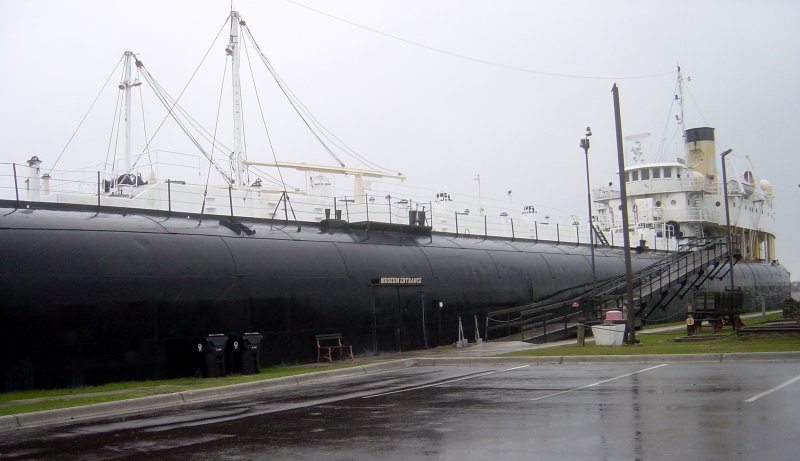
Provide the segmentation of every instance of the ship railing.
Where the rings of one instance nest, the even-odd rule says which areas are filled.
[[[424,223],[416,223],[436,231],[454,234],[459,237],[472,237],[483,238],[500,237],[547,241],[559,244],[584,244],[590,241],[590,231],[579,223],[574,221],[570,224],[538,221],[530,218],[521,217],[514,218],[499,209],[485,209],[483,213],[468,210],[454,211],[448,206],[440,206],[435,202],[425,202],[417,200],[375,195],[368,195],[357,199],[352,196],[341,196],[329,199],[327,208],[331,217],[337,216],[346,222],[363,222],[368,221],[410,224],[413,219],[409,212],[424,213]]]
[[[590,239],[590,230],[572,217],[565,220],[573,223],[561,223],[556,215],[554,219],[535,220],[532,215],[511,217],[501,208],[486,208],[483,212],[455,211],[435,202],[373,194],[368,194],[358,201],[351,195],[332,197],[316,196],[290,189],[285,193],[273,190],[260,192],[253,188],[240,190],[223,185],[203,184],[168,179],[156,180],[136,174],[133,178],[134,184],[121,184],[119,176],[86,169],[71,171],[59,171],[46,182],[40,178],[37,191],[26,180],[30,174],[28,166],[6,164],[11,174],[0,175],[0,190],[4,199],[29,202],[68,203],[130,209],[150,209],[173,213],[215,216],[236,216],[319,223],[327,217],[335,218],[338,212],[341,219],[351,222],[370,221],[409,224],[409,211],[425,211],[425,222],[420,225],[461,237],[485,238],[496,237],[554,242],[558,244],[588,244]],[[143,171],[149,170],[151,166],[143,165]]]
[[[654,221],[646,223],[639,223],[629,226],[628,231],[631,245],[638,246],[640,240],[645,240],[650,250],[659,250],[674,251],[677,247],[678,243],[674,240],[674,226],[661,221]],[[603,227],[602,230],[606,233],[606,237],[611,247],[622,247],[624,239],[624,229],[620,226],[614,227]]]

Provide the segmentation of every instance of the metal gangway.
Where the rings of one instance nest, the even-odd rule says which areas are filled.
[[[598,282],[594,290],[588,285],[579,286],[547,300],[493,311],[486,316],[485,330],[487,339],[497,339],[503,337],[515,337],[523,341],[539,343],[567,338],[573,334],[579,322],[596,322],[601,320],[604,312],[611,309],[624,310],[627,290],[626,275]],[[741,257],[735,249],[729,254],[724,238],[696,238],[687,240],[674,252],[633,274],[632,281],[635,323],[640,326],[659,308],[665,309],[676,298],[681,299],[698,288],[707,280],[714,278],[723,279]]]

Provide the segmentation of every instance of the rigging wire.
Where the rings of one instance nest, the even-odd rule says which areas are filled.
[[[276,153],[272,141],[266,121],[257,86],[255,83],[256,80],[254,74],[250,58],[246,40],[242,40],[241,42],[245,50],[245,54],[247,58],[248,67],[250,72],[256,98],[265,132],[266,134],[269,147],[276,165],[277,170],[283,190],[286,194],[286,186],[280,166],[277,166],[278,162]]]
[[[228,182],[232,182],[232,180],[225,172],[202,147],[198,141],[192,134],[183,122],[183,121],[178,118],[173,109],[168,103],[166,96],[160,92],[156,92],[157,97],[168,110],[168,115],[172,116],[177,125],[181,128],[190,140],[196,147],[213,165],[217,170]],[[154,90],[158,84],[154,80],[147,69],[142,66],[143,72],[142,74]]]
[[[671,72],[658,73],[633,76],[595,76],[548,72],[504,64],[449,51],[404,38],[399,36],[384,32],[326,12],[292,0],[283,0],[286,2],[358,28],[408,44],[434,52],[465,60],[503,69],[550,77],[592,80],[626,80],[643,79],[660,77],[673,74]]]
[[[667,135],[672,119],[672,112],[675,105],[676,98],[673,98],[671,102],[669,110],[667,112],[667,116],[664,128],[662,132],[662,137],[659,146],[657,154],[655,160],[657,161],[663,159],[665,154]],[[673,94],[677,94],[678,88],[680,82],[676,81],[675,87],[673,90]]]
[[[268,70],[281,88],[290,102],[294,101],[303,111],[314,126],[319,130],[319,134],[326,138],[341,151],[350,155],[367,167],[385,171],[390,171],[392,170],[376,163],[357,153],[320,122],[313,114],[313,113],[291,89],[280,76],[265,55],[260,49],[250,30],[245,26],[249,39],[256,48],[261,58]]]
[[[291,89],[282,78],[266,56],[260,48],[251,31],[245,25],[247,35],[270,73],[287,99],[315,137],[321,142],[323,146],[341,166],[345,164],[336,156],[335,156],[330,148],[321,138],[325,138],[334,146],[343,152],[349,155],[367,167],[387,172],[393,171],[392,170],[374,162],[359,154],[345,143],[333,133],[315,117],[313,113]]]
[[[157,88],[153,88],[154,92],[159,92],[169,101],[169,105],[178,113],[182,116],[185,120],[196,132],[200,136],[205,140],[209,142],[214,142],[214,135],[207,130],[182,107],[178,104],[176,100],[172,98],[166,90],[153,78],[153,80],[157,86]],[[230,149],[218,140],[215,141],[218,146],[218,149],[230,151]]]
[[[120,64],[124,58],[123,54],[117,62],[114,68],[102,85],[100,90],[94,100],[65,145],[49,170],[48,173],[52,172],[62,157],[64,153],[88,116],[91,111],[105,89],[112,76],[113,76]]]
[[[317,132],[311,126],[308,120],[303,114],[294,100],[287,91],[287,89],[281,79],[276,77],[276,74],[273,69],[268,60],[250,33],[249,28],[245,27],[249,36],[252,41],[254,46],[275,80],[281,90],[293,108],[312,134],[333,159],[343,168],[346,166],[322,139]]]
[[[118,119],[117,115],[121,105],[122,92],[117,92],[117,100],[115,104],[115,108],[114,113],[112,119],[111,130],[110,130],[106,156],[104,164],[103,173],[107,173],[108,169],[109,162],[109,158],[111,151],[112,142],[114,139],[114,134],[115,126],[118,126]],[[116,155],[113,156],[112,165],[116,160]]]
[[[707,125],[708,123],[705,116],[701,110],[698,103],[697,102],[688,86],[687,85],[686,89],[695,106],[703,121],[703,123]]]
[[[122,91],[118,91],[117,105],[114,117],[116,124],[116,134],[114,138],[114,153],[112,161],[112,173],[115,173],[113,165],[116,165],[119,143],[120,125],[122,124],[123,116],[123,111],[122,107],[125,101]],[[127,59],[123,67],[120,81],[127,83],[125,78],[126,72],[126,68],[130,65]],[[112,137],[113,135],[113,127],[112,129]]]
[[[223,68],[223,74],[221,83],[217,109],[214,128],[213,138],[211,142],[211,150],[210,150],[212,158],[213,158],[216,141],[217,132],[219,125],[219,121],[221,109],[223,95],[225,83],[225,79],[227,72],[227,64],[228,58],[226,57],[225,65],[224,63]],[[206,184],[206,191],[208,187],[208,182],[210,178],[208,174]]]
[[[228,16],[221,27],[198,65],[176,99],[175,99],[172,107],[167,106],[168,110],[168,114],[163,119],[150,139],[145,143],[145,149],[147,149],[163,126],[169,116],[173,116],[173,110],[176,105],[187,89],[193,80],[200,68],[203,64],[216,43],[220,35],[228,23],[230,17]],[[140,62],[137,58],[137,67]],[[150,87],[153,87],[152,82]],[[145,72],[149,75],[149,72]]]
[[[138,92],[140,100],[141,111],[142,119],[143,135],[145,140],[148,139],[147,134],[145,113],[144,104],[141,88],[139,85],[139,90]],[[153,162],[149,146],[149,143],[144,148],[146,152],[150,166],[152,172],[152,168]],[[137,66],[137,75],[136,80],[139,80],[140,72],[139,68]],[[138,163],[138,156],[137,161]]]
[[[120,106],[119,115],[116,119],[116,131],[114,139],[113,148],[114,146],[113,164],[116,164],[119,145],[120,126],[123,122],[122,107],[121,107],[124,103],[124,98],[120,98]]]

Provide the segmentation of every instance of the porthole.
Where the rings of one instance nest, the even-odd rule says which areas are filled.
[[[716,201],[715,205],[717,206],[715,207],[720,207],[721,205],[722,204],[718,201]]]
[[[670,204],[673,206],[676,206],[677,204],[676,200],[672,199],[674,200],[671,200]]]

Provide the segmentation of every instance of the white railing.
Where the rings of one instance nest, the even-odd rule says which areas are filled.
[[[542,219],[536,219],[534,214],[519,214],[513,217],[500,207],[484,206],[484,212],[467,211],[467,207],[456,207],[453,202],[426,202],[412,198],[402,198],[393,195],[388,200],[385,194],[368,194],[358,200],[352,196],[315,196],[287,190],[288,202],[281,191],[251,189],[231,189],[225,186],[209,186],[182,181],[141,179],[145,184],[121,184],[117,176],[87,170],[54,172],[54,176],[46,180],[26,165],[0,163],[0,199],[30,203],[65,203],[134,209],[144,209],[181,214],[248,217],[307,222],[317,222],[340,215],[341,219],[350,222],[368,221],[398,224],[410,224],[409,211],[425,211],[425,225],[433,230],[462,236],[497,237],[551,241],[561,243],[588,243],[590,239],[588,226],[581,223],[575,225],[575,217],[541,215]],[[480,210],[476,205],[471,210]]]

